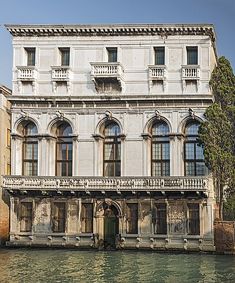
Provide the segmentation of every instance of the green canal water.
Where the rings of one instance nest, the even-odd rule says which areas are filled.
[[[151,252],[96,251],[54,250],[39,250],[35,249],[31,250],[23,249],[0,249],[0,282],[15,282],[13,283],[22,282],[90,282],[152,282],[182,283],[199,282],[217,282],[221,283],[228,282],[235,283],[235,257],[229,256],[201,254],[171,254]]]

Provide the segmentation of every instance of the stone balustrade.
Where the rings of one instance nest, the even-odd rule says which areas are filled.
[[[34,176],[4,176],[3,181],[3,187],[8,190],[37,190],[71,190],[75,191],[79,190],[86,191],[153,191],[208,191],[208,178],[204,177],[166,177],[162,178],[154,177],[54,177],[50,176],[46,177]]]
[[[69,78],[69,67],[65,66],[57,66],[59,67],[54,66],[50,68],[52,68],[52,80],[57,81],[61,81],[70,79]]]
[[[152,65],[154,66],[149,66],[149,76],[150,80],[164,80],[166,77],[166,66],[162,65]]]
[[[17,67],[18,71],[17,76],[18,80],[22,80],[31,81],[36,79],[36,71],[34,66],[21,66]]]
[[[200,69],[198,65],[184,65],[186,66],[182,66],[182,78],[185,79],[199,79],[200,77]]]
[[[122,77],[123,73],[123,69],[120,63],[116,62],[109,62],[105,63],[101,62],[103,63],[91,63],[91,73],[92,77],[96,78],[115,77]]]

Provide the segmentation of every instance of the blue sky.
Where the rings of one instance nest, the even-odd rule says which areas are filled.
[[[12,53],[11,36],[5,28],[3,24],[72,24],[127,23],[211,23],[215,25],[217,37],[217,51],[219,56],[224,55],[231,63],[235,71],[235,0],[3,0],[1,4],[0,29],[0,61],[1,65],[0,72],[0,84],[3,84],[11,88]]]

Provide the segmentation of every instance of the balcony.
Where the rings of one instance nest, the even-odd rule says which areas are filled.
[[[20,81],[34,81],[36,78],[36,70],[34,66],[18,66],[17,69],[17,79]]]
[[[91,65],[91,77],[95,84],[97,90],[100,90],[100,85],[104,84],[108,84],[112,83],[113,84],[117,83],[122,91],[123,87],[123,83],[124,85],[123,76],[123,72],[124,74],[123,68],[121,64],[117,62],[97,63],[98,62],[94,63],[90,63]]]
[[[3,188],[7,190],[11,193],[15,191],[22,193],[29,191],[39,191],[44,192],[51,191],[55,191],[59,192],[68,191],[75,193],[76,191],[88,193],[88,195],[90,191],[95,192],[101,192],[105,194],[105,192],[116,192],[120,194],[123,192],[158,192],[164,193],[168,191],[176,191],[181,193],[188,192],[208,192],[208,178],[204,177],[155,177],[56,177],[48,176],[50,177],[32,176],[4,176],[3,181]]]
[[[199,80],[200,78],[200,69],[198,65],[186,65],[182,66],[182,79],[187,80]]]
[[[165,80],[166,78],[166,66],[164,65],[151,65],[153,66],[149,66],[149,79],[152,80]]]
[[[51,67],[52,69],[52,81],[68,81],[69,79],[69,67],[65,66],[53,66]]]

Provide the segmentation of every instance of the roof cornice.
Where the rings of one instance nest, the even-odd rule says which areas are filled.
[[[205,35],[210,37],[212,41],[215,41],[215,35],[214,26],[211,24],[112,24],[108,25],[4,25],[7,29],[14,37],[29,36],[125,36],[154,35],[165,36],[176,35]]]

